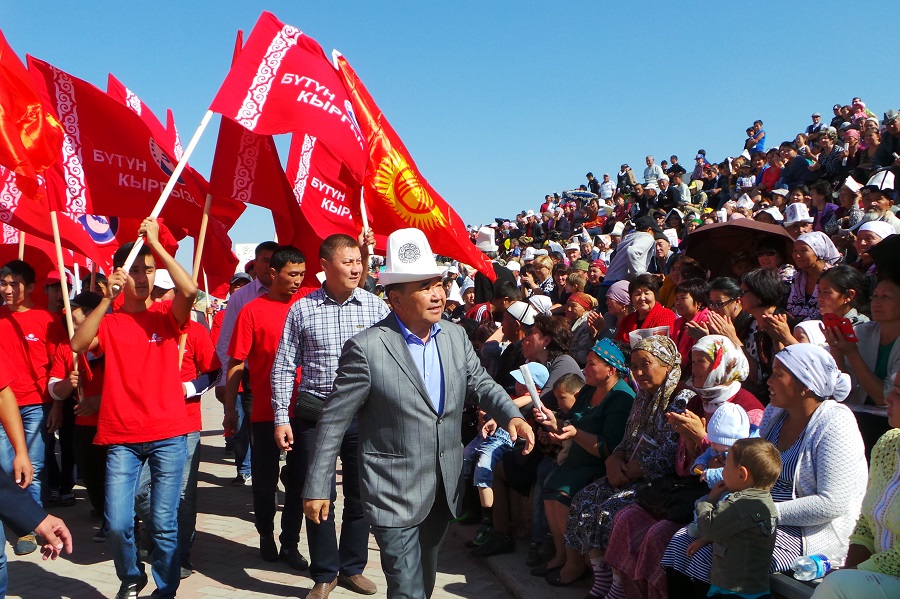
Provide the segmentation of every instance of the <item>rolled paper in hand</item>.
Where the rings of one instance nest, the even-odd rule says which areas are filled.
[[[524,383],[531,397],[534,406],[537,410],[542,412],[542,403],[529,369],[526,365],[522,365],[519,369],[523,377]]]

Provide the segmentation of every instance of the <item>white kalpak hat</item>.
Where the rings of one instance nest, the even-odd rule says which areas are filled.
[[[495,241],[494,227],[481,227],[478,231],[476,241],[476,248],[482,252],[497,252],[499,248]]]
[[[407,228],[394,231],[388,238],[385,270],[379,273],[379,282],[384,285],[424,280],[444,275],[446,268],[437,265],[425,233],[415,228]]]
[[[785,213],[785,219],[782,224],[786,227],[799,223],[811,223],[815,221],[809,214],[807,206],[801,202],[797,202],[787,206]]]
[[[157,269],[155,272],[154,286],[167,291],[175,288],[175,285],[167,269]]]

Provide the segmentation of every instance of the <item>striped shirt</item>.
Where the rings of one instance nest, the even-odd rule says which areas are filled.
[[[339,303],[328,295],[323,287],[297,301],[288,313],[283,333],[275,358],[271,375],[274,422],[276,426],[289,424],[288,410],[292,399],[294,383],[297,367],[303,368],[299,391],[311,394],[324,400],[330,394],[344,343],[355,335],[386,317],[390,312],[385,302],[367,291],[357,288],[345,302]]]

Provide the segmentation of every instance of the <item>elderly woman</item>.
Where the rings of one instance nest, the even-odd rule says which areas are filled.
[[[535,408],[535,416],[549,432],[550,438],[557,442],[572,441],[568,455],[559,467],[544,482],[544,506],[555,548],[555,556],[544,566],[548,571],[560,568],[570,559],[583,562],[583,557],[570,549],[568,554],[563,543],[569,509],[573,497],[583,488],[606,474],[605,461],[622,440],[635,393],[627,384],[628,369],[622,352],[610,339],[601,339],[591,349],[584,372],[586,384],[578,394],[568,420],[559,422],[553,412],[545,408],[540,415]]]
[[[587,322],[589,317],[594,311],[598,304],[597,300],[592,296],[582,291],[570,294],[565,307],[565,318],[571,329],[572,335],[572,342],[570,348],[570,354],[580,366],[584,367],[594,342],[594,334]]]
[[[800,235],[794,243],[793,259],[798,270],[792,282],[786,308],[788,313],[798,320],[816,320],[821,318],[817,300],[818,288],[818,283],[822,273],[840,260],[840,255],[833,243],[824,233],[818,231]]]
[[[877,440],[888,428],[885,416],[885,398],[889,394],[892,383],[891,376],[900,371],[900,282],[896,276],[886,276],[876,285],[871,304],[872,321],[858,324],[853,328],[859,342],[848,341],[838,327],[827,328],[825,332],[831,351],[841,369],[851,375],[854,384],[851,396],[846,403],[855,412],[867,449],[871,448]]]
[[[862,142],[860,146],[866,145],[862,151],[857,168],[865,172],[869,171],[875,167],[874,160],[874,156],[881,142],[881,136],[880,132],[876,127],[865,131],[863,136],[864,144]]]
[[[639,341],[631,353],[631,371],[639,389],[629,416],[623,440],[606,461],[606,477],[587,486],[576,495],[572,503],[565,534],[567,558],[561,570],[548,576],[548,582],[559,585],[571,583],[582,574],[585,567],[583,556],[589,554],[594,574],[593,596],[603,597],[613,582],[612,572],[604,559],[614,516],[618,511],[634,502],[634,492],[640,482],[674,473],[678,436],[666,420],[666,411],[671,403],[688,400],[695,394],[687,389],[675,394],[680,375],[680,358],[673,340],[660,336],[653,336]]]
[[[629,293],[634,311],[623,319],[615,337],[616,340],[625,343],[630,343],[629,333],[639,329],[662,327],[670,328],[676,319],[675,313],[659,304],[657,300],[657,294],[659,290],[658,280],[652,274],[642,274],[635,278],[629,285]]]
[[[752,431],[756,431],[762,419],[764,407],[754,396],[741,388],[741,382],[748,376],[748,363],[741,350],[723,336],[710,335],[701,338],[691,350],[693,369],[691,384],[697,395],[688,402],[686,410],[681,414],[670,412],[665,415],[674,430],[680,435],[676,466],[679,475],[688,476],[690,468],[697,456],[709,447],[705,425],[716,410],[725,403],[733,403],[743,408],[748,415]],[[666,598],[666,578],[660,562],[670,540],[682,525],[671,521],[659,520],[636,504],[620,510],[614,521],[607,553],[607,563],[619,574],[628,597]],[[619,597],[618,589],[612,589],[606,597]]]
[[[848,599],[852,597],[900,597],[900,507],[900,411],[900,374],[894,380],[892,390],[887,399],[889,424],[893,428],[880,438],[872,453],[868,485],[863,501],[862,512],[850,540],[848,555],[843,567],[825,578],[813,595],[813,599]]]
[[[589,313],[587,322],[595,338],[607,337],[612,339],[626,316],[632,312],[631,299],[628,292],[629,284],[628,280],[621,280],[610,286],[607,292],[606,299],[607,312],[603,314],[593,311]]]
[[[858,228],[854,244],[858,257],[853,266],[862,272],[869,274],[874,274],[875,270],[875,266],[871,256],[867,253],[869,249],[875,246],[889,236],[896,234],[893,226],[886,222],[882,221],[869,221],[864,223]]]
[[[835,214],[839,207],[832,202],[832,190],[831,185],[828,181],[820,180],[811,184],[809,192],[810,202],[809,210],[810,214],[813,218],[813,231],[824,231],[827,225],[837,220]]]
[[[828,129],[822,131],[818,141],[818,145],[821,151],[817,157],[816,162],[809,167],[809,171],[815,171],[831,180],[840,172],[842,166],[843,156],[843,148],[836,145],[837,134],[834,130]]]
[[[773,571],[788,571],[796,557],[818,553],[843,557],[847,551],[847,539],[859,515],[867,474],[863,443],[850,410],[838,402],[846,397],[850,389],[849,376],[841,372],[827,350],[807,344],[797,344],[784,349],[776,356],[769,384],[771,402],[765,411],[760,428],[760,436],[772,442],[782,454],[782,473],[772,491],[779,518],[771,567]],[[669,597],[700,597],[698,583],[708,583],[713,548],[707,545],[690,556],[685,550],[694,539],[684,528],[678,531],[670,542],[662,561],[667,573]]]

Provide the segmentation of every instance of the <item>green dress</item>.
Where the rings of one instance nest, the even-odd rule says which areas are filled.
[[[601,457],[594,456],[577,443],[573,442],[566,461],[549,475],[544,485],[544,498],[555,500],[568,505],[577,492],[595,480],[605,476],[605,459],[622,441],[627,420],[633,404],[635,393],[624,380],[619,380],[601,402],[596,407],[589,404],[596,389],[591,386],[584,386],[577,396],[570,421],[577,429],[598,437]]]

